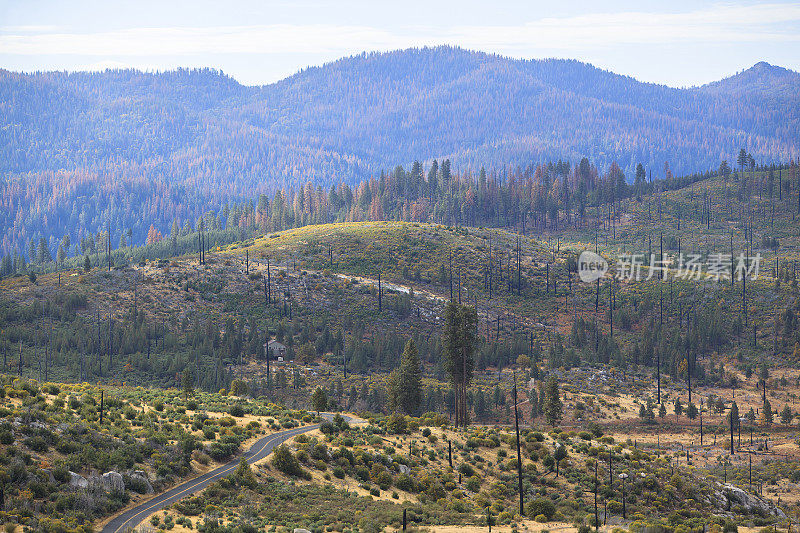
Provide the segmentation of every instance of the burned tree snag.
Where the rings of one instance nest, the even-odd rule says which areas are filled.
[[[524,516],[524,498],[522,474],[522,463],[520,447],[520,435],[519,426],[518,405],[516,376],[515,372],[513,376],[514,382],[513,388],[514,404],[515,425],[516,437],[517,467],[518,481],[519,503],[520,508],[519,511],[521,516]]]

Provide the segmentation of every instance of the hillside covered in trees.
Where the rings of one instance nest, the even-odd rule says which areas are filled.
[[[354,187],[401,164],[415,176],[430,175],[433,159],[451,161],[452,173],[479,182],[482,167],[501,184],[513,175],[532,174],[541,162],[562,160],[567,175],[585,156],[599,169],[633,181],[638,163],[657,178],[714,168],[744,145],[756,164],[798,159],[798,91],[800,74],[764,63],[708,86],[680,89],[644,83],[575,61],[553,60],[522,61],[454,48],[444,47],[359,55],[305,70],[271,86],[245,87],[220,72],[204,70],[145,73],[130,70],[83,73],[50,72],[27,74],[0,71],[0,165],[2,197],[2,252],[26,254],[30,241],[44,238],[52,256],[66,232],[73,243],[110,228],[114,245],[123,237],[137,244],[169,230],[175,220],[182,228],[210,210],[285,189],[309,188]],[[421,199],[436,191],[413,191]],[[317,221],[338,220],[333,214]]]

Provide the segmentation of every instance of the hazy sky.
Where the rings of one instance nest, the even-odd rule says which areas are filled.
[[[265,84],[281,79],[303,68],[360,52],[442,44],[448,44],[520,58],[571,57],[642,80],[678,86],[697,85],[730,75],[762,60],[800,71],[800,1],[737,2],[671,1],[569,1],[546,2],[498,0],[440,2],[429,0],[380,1],[341,0],[333,2],[306,0],[285,1],[231,0],[215,2],[203,0],[70,1],[0,0],[0,68],[15,70],[96,70],[111,67],[131,67],[158,71],[183,66],[207,66],[219,68],[245,84]]]

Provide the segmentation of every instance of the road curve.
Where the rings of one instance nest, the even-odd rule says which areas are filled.
[[[319,428],[320,423],[279,432],[264,437],[255,442],[244,455],[233,459],[228,463],[191,480],[185,482],[115,517],[103,527],[102,533],[121,533],[130,528],[134,528],[149,515],[168,506],[181,499],[203,490],[215,481],[234,471],[243,456],[250,465],[268,456],[274,447],[297,435]],[[332,419],[332,414],[322,413],[323,418]],[[352,418],[342,415],[349,422]]]

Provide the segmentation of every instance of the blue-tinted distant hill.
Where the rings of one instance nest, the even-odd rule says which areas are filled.
[[[69,74],[60,72],[25,74],[0,71],[0,172],[47,193],[39,203],[24,208],[37,214],[54,208],[48,191],[71,189],[60,196],[70,199],[84,193],[98,202],[97,213],[70,213],[69,224],[82,217],[87,228],[112,217],[108,209],[127,209],[157,222],[197,214],[224,201],[310,181],[324,187],[339,181],[354,183],[400,164],[450,157],[454,170],[525,166],[550,159],[568,159],[575,165],[584,155],[603,170],[616,160],[629,177],[639,161],[660,177],[667,162],[675,175],[718,167],[722,158],[732,162],[743,146],[759,161],[787,161],[800,155],[800,73],[761,63],[732,77],[702,87],[681,89],[639,82],[574,60],[518,60],[455,48],[441,47],[359,55],[302,71],[275,84],[249,88],[214,70],[184,70],[162,73],[145,73],[129,70]],[[3,221],[4,234],[16,215]]]
[[[141,172],[149,175],[157,165],[166,164],[172,181],[218,186],[219,181],[234,190],[310,180],[323,184],[344,180],[352,182],[394,165],[450,157],[455,168],[527,164],[548,159],[589,157],[601,167],[615,160],[627,171],[640,162],[660,173],[666,161],[676,174],[714,167],[744,146],[759,160],[785,160],[798,155],[800,132],[800,73],[761,63],[732,77],[699,88],[677,89],[638,81],[571,60],[516,60],[449,47],[359,55],[305,70],[273,85],[247,88],[223,74],[210,70],[148,74],[130,70],[89,74],[41,73],[28,75],[6,72],[0,74],[1,170],[17,172],[125,164],[145,165]],[[208,165],[217,170],[205,176]]]

